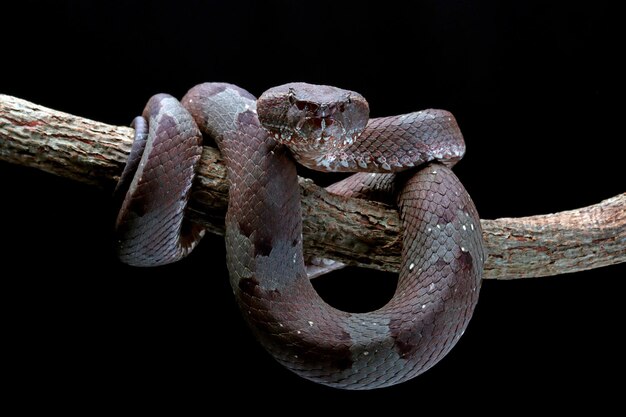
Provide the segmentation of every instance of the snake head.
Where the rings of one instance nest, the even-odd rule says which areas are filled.
[[[360,94],[330,86],[316,85],[304,83],[290,83],[267,90],[257,101],[257,109],[260,122],[278,141],[300,150],[307,148],[334,147],[345,146],[355,140],[366,126],[369,118],[369,108],[367,102]]]

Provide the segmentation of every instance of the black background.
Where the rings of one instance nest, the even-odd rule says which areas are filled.
[[[368,99],[373,117],[433,107],[453,111],[464,133],[468,152],[456,170],[484,218],[541,214],[584,206],[624,192],[623,131],[623,32],[613,23],[615,12],[603,1],[587,3],[530,1],[416,1],[408,5],[386,1],[374,4],[329,2],[201,2],[57,2],[47,5],[20,1],[19,10],[2,9],[2,43],[0,91],[49,107],[112,124],[125,125],[140,111],[150,95],[162,91],[181,97],[191,86],[204,81],[229,81],[258,95],[269,87],[291,81],[331,84],[360,92]],[[256,343],[238,314],[227,279],[222,238],[210,235],[189,258],[175,265],[153,269],[135,269],[119,264],[111,250],[111,232],[115,211],[108,190],[99,190],[36,171],[0,163],[2,241],[3,375],[11,389],[6,393],[26,409],[36,405],[68,408],[145,410],[194,406],[203,411],[223,407],[300,412],[316,405],[329,409],[413,406],[417,412],[446,411],[456,407],[479,411],[530,408],[593,405],[620,406],[624,360],[622,292],[626,268],[622,265],[557,277],[484,283],[476,314],[461,342],[441,363],[420,377],[397,387],[366,393],[336,391],[301,380],[277,364]],[[392,291],[392,276],[348,269],[318,284],[327,297],[335,291],[348,300],[336,305],[354,309],[364,307],[357,299],[378,298]]]

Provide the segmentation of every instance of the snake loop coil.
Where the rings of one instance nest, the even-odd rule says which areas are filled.
[[[485,256],[478,214],[467,192],[449,168],[464,155],[465,144],[453,115],[443,110],[427,110],[398,116],[369,119],[369,107],[362,95],[333,87],[294,83],[269,89],[257,100],[250,93],[232,84],[206,83],[193,87],[180,102],[164,93],[151,98],[140,118],[135,119],[136,137],[131,155],[118,187],[124,198],[117,222],[119,258],[130,265],[147,266],[171,263],[189,254],[205,231],[185,222],[184,213],[202,147],[202,132],[215,140],[225,160],[230,187],[226,226],[227,263],[232,287],[244,317],[262,345],[276,360],[302,377],[340,389],[370,389],[392,385],[413,378],[436,364],[456,343],[465,330],[477,302]],[[348,313],[329,306],[317,294],[308,279],[303,254],[300,196],[294,160],[319,171],[358,172],[328,190],[358,197],[395,181],[395,195],[403,227],[402,260],[397,290],[386,306],[368,313]],[[393,181],[394,172],[409,171]]]

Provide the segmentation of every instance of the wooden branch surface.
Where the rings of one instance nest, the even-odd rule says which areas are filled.
[[[555,214],[481,221],[489,256],[485,266],[485,278],[508,279],[547,276],[586,270],[626,261],[626,192],[592,206]],[[0,95],[0,161],[36,168],[59,176],[112,190],[125,164],[132,142],[133,130],[128,127],[117,127],[53,110],[8,95]],[[309,180],[301,179],[305,250],[310,255],[338,260],[348,264],[396,272],[399,266],[400,243],[398,214],[394,209],[376,202],[344,198],[330,194]],[[223,234],[228,189],[224,168],[217,149],[205,146],[189,211],[193,221],[203,224],[210,232]]]

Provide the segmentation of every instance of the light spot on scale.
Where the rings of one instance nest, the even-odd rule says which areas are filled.
[[[435,284],[433,283],[431,283],[429,287],[429,290],[432,291],[435,289]]]
[[[409,270],[413,270],[415,265],[416,264],[412,263],[409,265]]]
[[[363,354],[364,356],[368,356],[369,354],[369,352],[368,351],[364,351]]]
[[[299,330],[296,331],[297,334],[301,334],[301,331]]]
[[[462,225],[462,228],[464,231],[467,230],[466,226],[464,225]]]
[[[422,304],[421,308],[422,310],[426,309],[426,305],[424,304]]]
[[[460,247],[462,248],[460,248],[462,252],[468,252],[468,249],[463,246]]]
[[[472,222],[470,225],[472,232],[474,230],[474,226]]]
[[[311,328],[314,324],[314,322],[312,321],[308,321],[309,326],[311,326]]]

